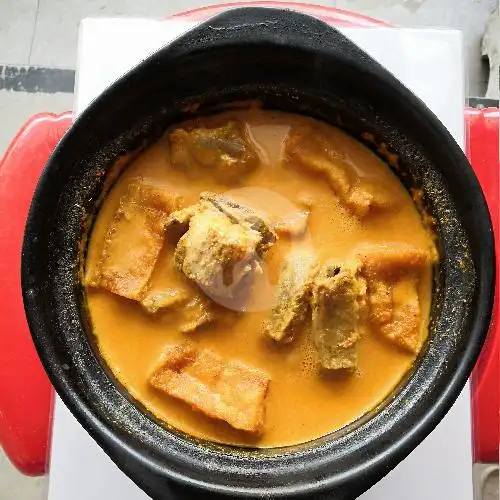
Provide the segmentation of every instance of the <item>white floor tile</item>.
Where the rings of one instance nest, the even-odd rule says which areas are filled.
[[[25,476],[18,472],[13,466],[0,448],[0,500],[45,500],[47,496],[47,477],[43,477],[33,478]]]
[[[483,96],[488,75],[481,63],[481,41],[489,14],[498,6],[498,0],[337,0],[337,7],[357,12],[377,18],[393,24],[408,27],[450,27],[462,29],[464,33],[465,52],[467,59],[467,65],[469,73],[469,95]]]
[[[4,90],[0,90],[0,115],[2,118],[2,125],[0,128],[0,158],[2,157],[8,145],[19,129],[27,120],[31,115],[45,111],[52,112],[60,112],[72,109],[73,95],[68,93],[56,93],[52,94],[38,93],[30,93]],[[1,469],[0,471],[0,500],[7,500],[2,497],[1,476]],[[12,500],[26,500],[21,495]]]
[[[216,3],[226,3],[231,0],[216,1],[204,0],[184,0],[179,2],[156,0],[112,0],[40,0],[39,10],[36,24],[33,48],[30,60],[30,64],[53,67],[70,68],[75,67],[77,45],[78,25],[81,19],[85,17],[112,17],[117,16],[162,18],[178,12]],[[334,6],[336,0],[316,0],[312,3]]]
[[[126,0],[117,1],[95,0],[40,0],[30,64],[54,67],[71,68],[75,67],[78,30],[79,21],[85,17],[141,16],[154,17],[152,18],[162,17],[167,9],[164,2],[153,0],[132,1]]]
[[[37,4],[37,0],[0,0],[0,64],[18,64],[22,65],[28,63],[33,34],[35,23]]]

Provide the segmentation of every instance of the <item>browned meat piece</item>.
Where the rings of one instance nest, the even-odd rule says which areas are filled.
[[[303,327],[310,309],[310,303],[312,288],[312,278],[316,268],[316,261],[311,252],[295,252],[285,261],[277,289],[277,295],[276,304],[265,327],[265,332],[268,336],[277,341],[291,342]]]
[[[149,380],[152,386],[171,396],[182,400],[193,408],[212,418],[223,420],[236,429],[258,434],[263,431],[265,416],[265,401],[270,378],[264,373],[235,360],[226,361],[216,354],[208,350],[200,350],[187,345],[175,345],[167,348],[162,357],[160,366],[154,371]]]
[[[85,283],[90,286],[100,287],[124,297],[139,301],[149,281],[163,244],[165,222],[170,212],[179,208],[180,199],[161,187],[142,180],[134,180],[130,184],[126,193],[122,197],[118,208],[107,231],[101,256],[97,264],[88,268],[86,272]]]
[[[206,291],[216,295],[226,295],[247,275],[260,267],[257,259],[274,243],[276,237],[264,221],[249,209],[244,209],[225,197],[206,193],[198,205],[192,208],[189,229],[180,239],[175,250],[176,265],[186,276],[194,281]],[[171,217],[176,217],[175,212]]]
[[[312,319],[313,339],[318,355],[321,367],[330,370],[355,370],[357,366],[357,353],[356,344],[360,338],[363,330],[366,293],[366,281],[359,276],[359,265],[355,260],[337,265],[332,262],[323,267],[315,278],[312,303]]]
[[[283,161],[291,167],[298,165],[311,173],[325,177],[332,189],[339,197],[344,198],[348,195],[352,185],[356,179],[356,174],[345,153],[336,149],[330,140],[320,130],[308,125],[301,125],[292,128],[285,139],[283,153]]]
[[[186,304],[182,311],[182,323],[180,329],[181,333],[191,333],[201,328],[214,322],[217,318],[215,311],[215,305],[210,302],[207,298],[200,296],[195,296]]]
[[[195,175],[204,174],[210,176],[223,183],[233,183],[242,181],[246,175],[255,169],[259,164],[260,160],[257,150],[250,137],[245,124],[235,121],[230,121],[226,125],[212,128],[198,127],[177,128],[170,132],[169,137],[171,148],[171,161],[173,166]]]
[[[189,298],[189,294],[184,290],[170,288],[162,291],[151,291],[146,294],[141,301],[142,306],[150,313],[154,314],[160,310],[175,308],[185,303]]]
[[[255,264],[256,250],[261,238],[260,233],[235,223],[211,205],[207,205],[190,219],[189,229],[180,239],[175,251],[176,266],[189,278],[202,287],[211,291],[216,294],[225,294],[227,287],[235,285],[252,270]]]
[[[319,175],[326,179],[333,191],[348,210],[358,217],[364,217],[370,213],[394,206],[394,202],[391,198],[389,193],[379,186],[366,179],[360,179],[345,153],[336,148],[332,138],[327,136],[319,127],[313,127],[309,125],[300,125],[291,129],[284,142],[283,159],[284,164],[292,168],[299,167],[313,175]]]
[[[370,308],[370,322],[382,336],[394,344],[408,351],[415,353],[420,349],[422,338],[421,313],[418,294],[418,287],[423,269],[430,261],[430,253],[408,245],[394,244],[389,247],[368,247],[358,252],[359,257],[363,264],[363,274],[367,277],[368,287],[368,300]]]
[[[306,210],[300,210],[289,215],[284,217],[276,223],[274,229],[278,234],[287,236],[293,238],[302,236],[305,232],[307,228],[308,219],[310,212]]]
[[[269,222],[255,211],[249,208],[237,203],[226,196],[207,192],[200,194],[200,199],[208,201],[224,214],[231,219],[233,223],[238,223],[261,234],[261,240],[257,249],[260,256],[264,253],[276,242],[276,235],[270,226]]]

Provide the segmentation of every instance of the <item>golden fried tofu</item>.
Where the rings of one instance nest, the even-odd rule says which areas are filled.
[[[312,299],[312,327],[313,341],[316,348],[321,367],[328,370],[347,370],[351,371],[356,369],[358,358],[356,345],[363,333],[366,301],[366,282],[360,275],[359,263],[355,261],[348,261],[344,263],[328,263],[322,268],[315,278]]]
[[[173,166],[194,175],[209,175],[220,182],[227,183],[239,182],[259,165],[260,160],[257,150],[248,133],[246,124],[233,120],[222,126],[210,128],[202,126],[190,126],[178,128],[171,131],[169,135],[171,150],[171,161]]]
[[[120,200],[119,206],[108,228],[101,256],[97,263],[86,270],[85,283],[90,286],[102,288],[121,296],[135,300],[141,300],[141,296],[146,289],[161,249],[163,245],[165,222],[170,212],[178,208],[180,199],[161,187],[136,178],[130,184],[127,191]]]
[[[359,178],[347,155],[335,146],[332,137],[328,137],[320,128],[309,125],[301,125],[292,128],[285,139],[282,158],[284,164],[293,168],[299,167],[312,175],[318,175],[324,178],[346,209],[355,215],[362,218],[374,212],[392,207],[395,203],[386,190],[367,179]]]
[[[424,265],[430,262],[430,256],[429,251],[417,248],[409,244],[397,243],[383,245],[368,245],[357,248],[356,254],[362,261],[364,273],[368,276],[372,276],[382,278],[393,281],[409,273],[419,272],[423,269]]]
[[[383,325],[388,324],[392,321],[393,311],[392,284],[373,277],[368,277],[369,289],[370,319],[375,325]]]
[[[157,389],[171,396],[182,400],[193,408],[212,418],[225,421],[234,428],[252,433],[259,434],[263,431],[265,416],[265,401],[269,383],[269,377],[259,370],[249,367],[240,361],[232,360],[227,361],[211,351],[198,349],[186,344],[169,346],[164,352],[159,365],[153,372],[149,380],[150,384]]]
[[[356,253],[363,264],[363,273],[367,280],[368,286],[368,300],[370,308],[370,322],[382,336],[402,349],[415,353],[419,350],[422,340],[421,310],[419,301],[418,288],[422,273],[426,264],[431,262],[430,253],[405,244],[394,244],[390,246],[380,246],[366,247]]]

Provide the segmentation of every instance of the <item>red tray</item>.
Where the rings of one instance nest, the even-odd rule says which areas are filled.
[[[499,153],[499,127],[500,113],[498,108],[488,108],[480,110],[468,108],[465,112],[466,129],[469,135],[468,140],[467,154],[483,189],[490,210],[495,236],[497,276],[494,311],[489,335],[471,378],[472,390],[473,430],[474,461],[484,463],[499,463],[499,457],[499,378],[499,347],[500,337],[498,311],[499,304],[500,262],[499,253],[500,246],[499,237],[500,233],[499,222],[499,176],[500,172]]]
[[[19,470],[29,475],[39,475],[46,471],[47,455],[50,427],[49,423],[52,393],[50,385],[36,353],[25,317],[21,294],[20,267],[21,248],[25,222],[34,189],[42,169],[52,151],[73,120],[70,112],[59,115],[47,114],[35,115],[26,123],[13,140],[0,164],[0,247],[2,251],[0,265],[0,443],[10,459]]]

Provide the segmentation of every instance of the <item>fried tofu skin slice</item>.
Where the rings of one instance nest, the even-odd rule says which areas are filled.
[[[264,220],[249,209],[240,206],[223,196],[204,193],[199,204],[190,208],[189,212],[184,211],[174,212],[167,221],[167,232],[173,227],[181,228],[182,224],[187,224],[186,232],[180,237],[175,250],[176,267],[208,293],[222,296],[235,287],[250,273],[260,269],[258,259],[276,241],[276,236]]]
[[[251,139],[246,124],[233,120],[222,126],[212,128],[191,126],[176,128],[169,133],[169,140],[171,148],[171,162],[174,167],[195,175],[205,175],[210,176],[220,182],[230,184],[241,181],[260,164],[260,159],[255,145]]]
[[[402,349],[412,353],[417,353],[421,347],[422,339],[422,316],[418,293],[418,288],[423,270],[431,261],[430,253],[412,246],[403,244],[394,244],[390,246],[369,247],[357,252],[358,258],[362,261],[363,273],[367,280],[368,286],[369,318],[371,323],[382,336],[390,342]]]
[[[341,370],[354,371],[357,367],[358,357],[356,345],[363,333],[366,301],[366,282],[360,275],[359,263],[355,261],[349,261],[341,264],[329,263],[322,268],[315,278],[312,299],[312,324],[313,340],[321,368],[328,370]]]
[[[298,168],[312,175],[323,177],[346,209],[360,218],[366,217],[368,214],[394,207],[395,203],[391,198],[390,193],[380,186],[367,179],[362,179],[358,176],[347,155],[335,146],[333,138],[327,136],[320,128],[309,125],[299,125],[292,128],[285,139],[282,156],[283,164],[291,168]]]
[[[108,228],[101,256],[97,264],[88,268],[84,281],[86,285],[102,288],[118,295],[134,300],[140,301],[147,287],[161,249],[163,245],[165,223],[170,212],[179,208],[180,201],[179,197],[173,195],[160,186],[152,184],[140,179],[136,179],[131,182],[126,193],[122,196],[117,210]]]
[[[198,349],[185,344],[169,346],[165,351],[159,364],[150,377],[149,382],[155,388],[190,405],[194,409],[212,418],[225,421],[234,428],[258,435],[262,433],[265,421],[265,402],[270,379],[266,374],[239,361],[233,360],[225,360],[211,351]]]
[[[264,330],[265,334],[274,340],[280,342],[291,342],[304,326],[310,312],[310,302],[312,294],[312,277],[318,264],[311,252],[294,252],[284,263],[277,288],[276,304],[271,313],[270,319],[266,322]]]

